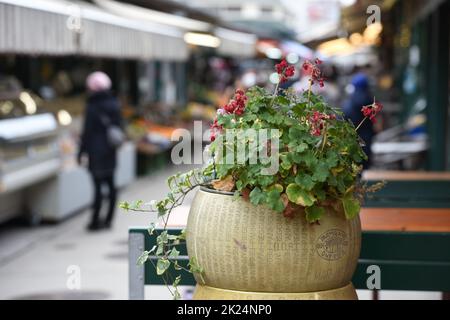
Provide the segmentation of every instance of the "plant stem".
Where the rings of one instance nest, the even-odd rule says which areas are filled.
[[[169,291],[172,296],[174,296],[174,294],[170,288],[170,287],[167,281],[166,277],[162,276],[163,282],[164,280],[165,285]],[[153,266],[156,271],[157,269],[157,267],[154,262],[150,259],[149,260]]]
[[[310,100],[312,88],[312,81],[310,78],[309,80],[308,83],[309,81],[308,96],[308,106],[310,105],[310,101],[312,100]]]
[[[217,177],[216,169],[215,156],[214,152],[212,153],[213,165],[213,178],[216,179]]]
[[[321,151],[322,153],[327,142],[327,127],[325,123],[324,134],[323,141],[321,149]]]
[[[275,99],[277,96],[278,91],[280,82],[279,80],[278,83],[276,85],[274,92],[273,97],[270,104],[270,106],[271,108],[273,104]]]
[[[367,118],[368,117],[364,117],[364,118],[358,125],[355,130],[356,132],[358,130]]]

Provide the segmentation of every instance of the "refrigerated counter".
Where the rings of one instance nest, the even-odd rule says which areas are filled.
[[[52,113],[43,113],[32,115],[0,119],[0,222],[8,219],[13,216],[27,213],[29,208],[27,208],[24,193],[26,188],[57,174],[60,168],[61,160],[58,144],[58,124]]]
[[[90,175],[85,167],[81,167],[74,163],[73,165],[67,165],[62,167],[58,174],[28,189],[26,201],[33,204],[33,211],[42,219],[46,221],[59,222],[84,209],[91,205],[93,198],[93,188]],[[118,188],[122,188],[135,180],[136,164],[136,149],[134,143],[127,141],[118,151],[118,161],[115,176],[115,183]]]

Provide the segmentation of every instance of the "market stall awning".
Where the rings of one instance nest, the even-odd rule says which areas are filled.
[[[171,14],[160,12],[150,9],[141,7],[112,0],[94,0],[94,3],[108,12],[125,17],[134,21],[158,23],[164,23],[171,26],[176,27],[184,31],[185,33],[196,32],[217,37],[220,41],[218,48],[218,53],[226,56],[241,57],[251,57],[255,55],[256,51],[255,47],[257,38],[254,34],[236,31],[228,28],[218,27],[208,22],[201,21]]]
[[[47,54],[57,55],[66,54],[73,54],[76,50],[76,44],[73,32],[65,26],[70,15],[69,7],[58,2],[15,0],[0,0],[0,53],[14,53]]]
[[[240,32],[229,29],[218,27],[220,28],[216,28],[214,33],[221,41],[220,45],[218,48],[218,53],[225,55],[239,57],[251,57],[255,56],[256,52],[256,45],[257,37],[252,34]]]
[[[139,59],[178,60],[186,60],[188,56],[188,47],[183,39],[184,33],[181,29],[172,26],[159,23],[145,22],[134,20],[107,12],[97,7],[84,4],[81,9],[81,14],[82,18],[81,22],[80,53],[87,55],[100,56],[123,57]]]
[[[185,60],[188,56],[188,45],[183,41],[184,32],[176,27],[159,23],[135,21],[107,12],[91,4],[79,1],[51,0],[0,0],[0,52],[9,53],[42,54],[56,55],[71,54],[81,54],[90,56],[166,60]]]
[[[141,7],[131,4],[129,4],[112,0],[92,0],[99,7],[111,13],[134,20],[134,21],[139,20],[146,22],[150,21],[157,23],[165,24],[187,30],[192,31],[207,32],[212,28],[210,23],[172,14]]]

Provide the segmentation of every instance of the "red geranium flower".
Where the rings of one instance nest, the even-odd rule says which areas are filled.
[[[321,60],[317,58],[313,63],[308,60],[307,60],[303,63],[302,67],[305,73],[306,74],[310,76],[311,85],[312,84],[316,83],[314,82],[319,82],[320,87],[323,87],[325,78],[322,75],[320,70],[321,69],[317,66],[323,62]]]
[[[222,132],[223,128],[223,126],[218,124],[218,121],[217,116],[214,120],[213,124],[211,124],[210,129],[210,142],[215,141],[217,134],[219,134]]]
[[[223,116],[221,115],[228,114],[234,114],[240,117],[244,113],[247,100],[248,99],[245,93],[242,89],[237,89],[234,96],[227,105],[222,108],[218,110],[218,115]],[[217,134],[221,133],[223,129],[223,126],[218,124],[217,116],[213,123],[210,127],[211,132],[210,139],[211,141],[215,141]]]
[[[228,104],[223,107],[226,113],[233,114],[235,114],[239,116],[243,114],[245,109],[245,107],[247,100],[247,96],[246,96],[244,91],[240,89],[237,89],[235,93],[234,97]]]
[[[373,122],[371,123],[376,123],[376,116],[383,108],[382,104],[380,103],[375,101],[375,98],[374,101],[371,105],[363,106],[361,110],[361,111],[364,116],[364,117],[368,118]]]
[[[328,115],[324,113],[322,113],[318,111],[314,111],[313,115],[311,116],[310,116],[309,120],[311,124],[311,129],[310,133],[315,136],[320,136],[325,125],[325,121],[328,120],[333,120],[337,118],[334,114]]]
[[[279,82],[282,83],[286,81],[287,81],[287,79],[295,75],[295,70],[294,66],[288,64],[286,60],[284,58],[280,63],[275,65],[275,68],[279,76]]]

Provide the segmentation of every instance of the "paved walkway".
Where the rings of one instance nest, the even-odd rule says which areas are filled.
[[[0,299],[41,298],[49,298],[124,299],[128,299],[128,249],[127,245],[128,227],[136,225],[145,226],[156,220],[156,213],[127,213],[117,208],[115,223],[113,229],[91,233],[86,231],[85,227],[89,219],[89,210],[83,211],[61,223],[54,225],[44,225],[33,228],[29,228],[11,223],[0,227]],[[184,169],[179,167],[172,167],[151,176],[139,179],[120,193],[119,199],[132,201],[138,199],[148,201],[161,198],[167,193],[168,189],[166,182],[168,175]],[[72,279],[71,274],[80,270],[81,290],[69,290],[67,284]],[[164,288],[153,288],[150,292],[146,292],[146,298],[170,298]]]
[[[126,213],[118,209],[113,230],[89,233],[84,229],[89,219],[89,210],[82,212],[59,224],[53,225],[44,225],[34,228],[29,228],[13,224],[0,226],[0,299],[128,299],[128,262],[127,231],[130,226],[138,225],[143,226],[148,225],[156,219],[156,214],[146,213]],[[169,175],[187,168],[172,167],[151,176],[139,179],[120,193],[119,199],[131,201],[138,199],[146,200],[159,199],[167,193],[166,179]],[[380,299],[440,299],[440,293],[421,293],[389,292],[380,292]],[[170,295],[164,287],[152,287],[146,286],[146,299],[171,299]],[[72,284],[69,272],[76,272],[80,270],[81,290],[69,290],[67,284]],[[360,299],[369,299],[371,295],[369,291],[358,291]],[[187,199],[188,205],[191,199]]]

